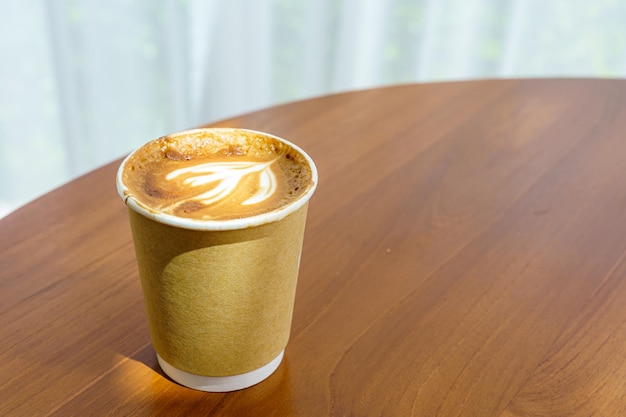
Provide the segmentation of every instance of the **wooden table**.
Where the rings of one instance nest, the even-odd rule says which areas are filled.
[[[158,367],[148,333],[125,206],[116,194],[113,178],[119,162],[102,167],[29,204],[0,221],[0,416],[180,416],[203,415],[232,416],[626,416],[626,80],[502,80],[397,86],[335,95],[279,106],[214,124],[263,130],[290,139],[308,151],[318,164],[321,185],[311,202],[291,338],[283,364],[269,379],[252,388],[224,395],[190,390],[168,380]]]

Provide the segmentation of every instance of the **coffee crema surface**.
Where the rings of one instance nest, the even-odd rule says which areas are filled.
[[[222,220],[244,218],[269,212],[285,206],[301,197],[311,185],[311,169],[305,157],[295,149],[274,137],[257,132],[239,129],[217,128],[205,130],[193,130],[163,137],[148,143],[131,154],[125,163],[122,173],[128,196],[150,210],[179,217],[202,220]]]

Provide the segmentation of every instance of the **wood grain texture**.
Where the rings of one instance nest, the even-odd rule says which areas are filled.
[[[335,95],[283,105],[213,124],[262,130],[290,139],[308,152],[317,163],[321,182],[310,206],[291,338],[283,364],[269,379],[249,389],[227,394],[202,393],[173,384],[159,369],[149,338],[126,211],[115,191],[114,178],[119,160],[57,189],[0,221],[0,416],[132,415],[137,416],[502,416],[626,416],[626,80],[548,80],[508,80],[404,85]]]

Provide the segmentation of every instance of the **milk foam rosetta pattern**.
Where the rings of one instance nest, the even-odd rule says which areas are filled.
[[[178,181],[184,188],[198,190],[187,197],[183,197],[169,208],[174,208],[182,204],[193,202],[207,206],[228,200],[236,199],[238,192],[245,193],[249,191],[240,189],[240,185],[243,181],[254,180],[257,188],[253,195],[245,194],[245,199],[238,204],[246,206],[262,203],[272,197],[277,188],[277,180],[271,166],[277,159],[263,162],[245,161],[234,161],[208,162],[188,167],[177,169],[164,176],[167,181]]]

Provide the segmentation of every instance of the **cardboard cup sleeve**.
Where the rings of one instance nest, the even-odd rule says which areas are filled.
[[[207,376],[229,376],[247,373],[268,364],[285,349],[289,336],[308,203],[280,221],[245,229],[217,231],[189,230],[160,223],[129,210],[138,264],[153,344],[158,355],[175,368],[193,374]]]

